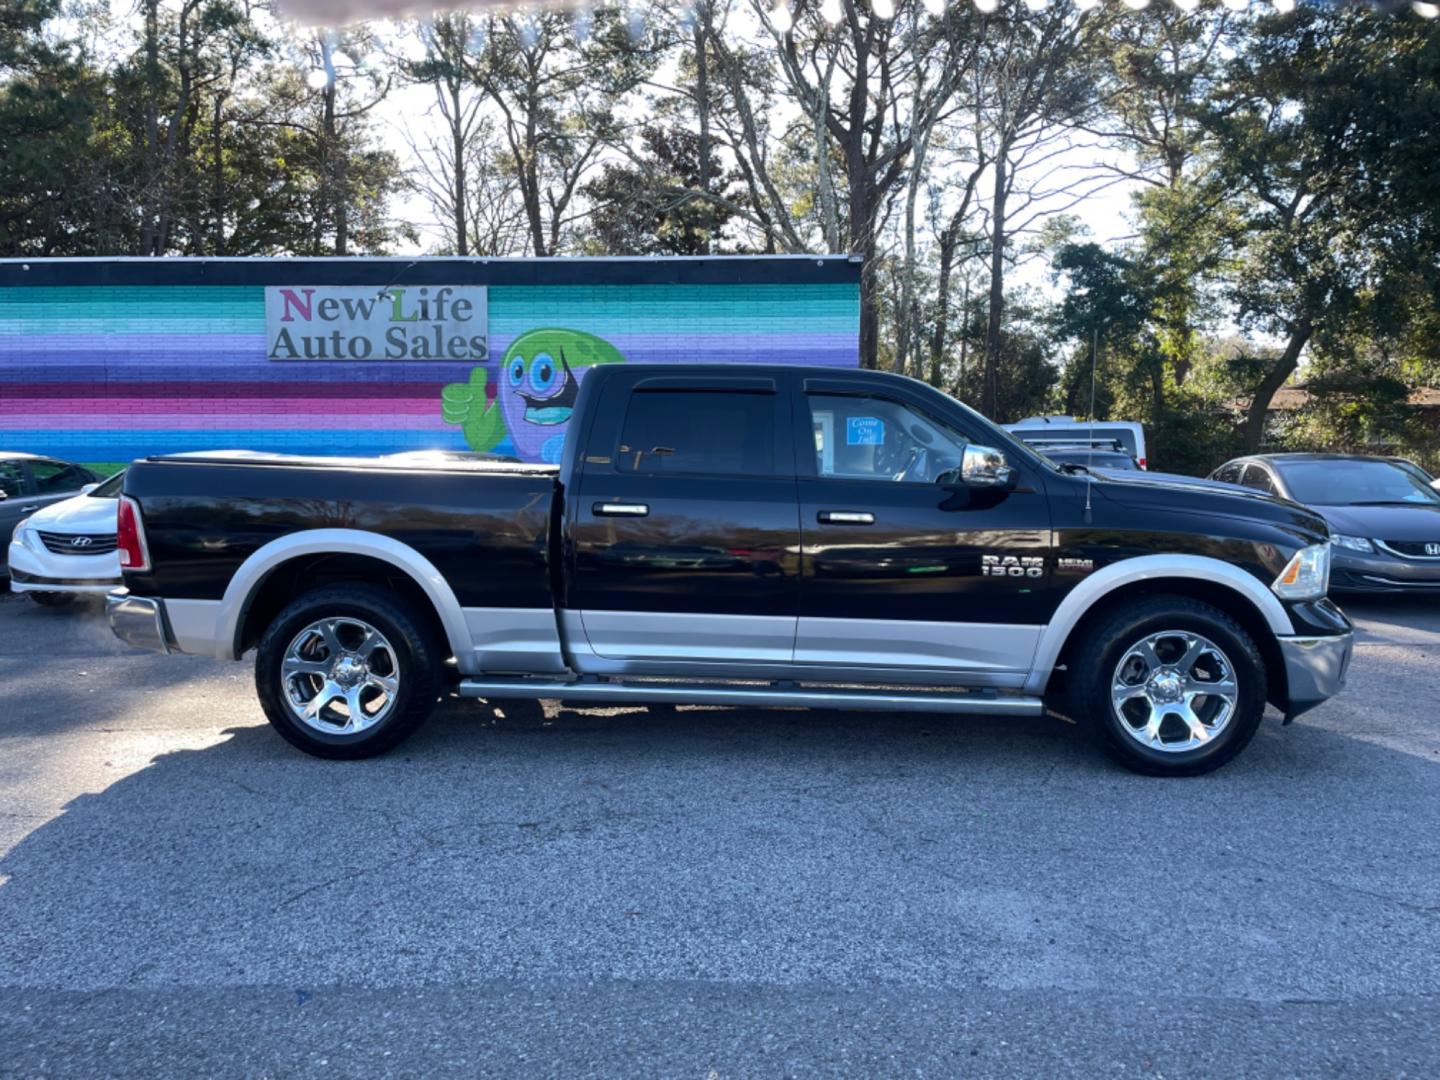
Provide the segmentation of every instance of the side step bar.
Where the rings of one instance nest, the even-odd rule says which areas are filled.
[[[792,707],[884,711],[943,712],[998,716],[1038,716],[1044,713],[1042,698],[986,692],[927,692],[804,687],[782,684],[690,684],[674,682],[613,682],[552,680],[529,678],[465,678],[457,686],[460,697],[494,699],[558,699],[598,703],[658,703],[768,707]]]

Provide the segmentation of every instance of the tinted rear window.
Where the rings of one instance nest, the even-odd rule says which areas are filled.
[[[775,394],[698,390],[637,391],[630,399],[617,452],[617,468],[627,472],[678,474],[774,475],[776,471],[775,450],[775,422],[776,400]]]

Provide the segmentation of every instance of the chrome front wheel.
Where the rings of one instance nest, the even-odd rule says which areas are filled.
[[[328,735],[356,735],[384,721],[395,706],[400,688],[400,667],[394,646],[378,628],[358,617],[321,618],[308,624],[293,637],[283,656],[279,672],[281,696],[295,719],[309,728]]]
[[[1225,730],[1236,713],[1240,695],[1235,668],[1224,651],[1213,640],[1192,631],[1175,629],[1150,633],[1124,651],[1113,672],[1110,688],[1111,705],[1123,731],[1140,745],[1150,750],[1177,754],[1206,746]]]

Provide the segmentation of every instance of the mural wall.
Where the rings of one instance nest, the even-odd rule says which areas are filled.
[[[261,277],[255,284],[124,283],[146,273],[140,261],[116,262],[105,275],[81,264],[79,276],[106,280],[67,285],[63,259],[43,266],[0,264],[0,449],[30,451],[87,462],[118,463],[151,453],[233,448],[328,454],[373,454],[431,448],[492,450],[534,461],[557,459],[576,391],[586,372],[598,364],[633,362],[780,362],[843,367],[858,363],[858,267],[836,267],[833,260],[708,260],[637,268],[629,261],[583,260],[565,267],[563,284],[507,284],[506,277],[543,278],[548,267],[449,262],[424,267],[432,283],[484,286],[479,335],[452,337],[458,352],[447,358],[446,338],[436,328],[434,347],[414,322],[402,358],[385,356],[386,328],[390,299],[369,314],[377,335],[375,356],[352,358],[371,347],[321,325],[312,341],[286,332],[276,348],[278,288],[283,284],[311,307],[288,310],[296,326],[318,314],[327,292],[354,293],[349,277],[383,278],[392,272],[384,260],[322,261],[259,260],[195,275],[210,278]],[[397,299],[393,318],[413,318]],[[407,305],[418,297],[418,286],[408,285]],[[343,315],[342,298],[324,309]],[[175,277],[174,259],[161,276]],[[303,293],[319,277],[318,293]],[[267,285],[272,309],[267,333]]]

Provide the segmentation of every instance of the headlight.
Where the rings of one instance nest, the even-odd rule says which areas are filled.
[[[36,532],[29,525],[29,518],[24,518],[16,525],[13,535],[13,540],[18,543],[36,553],[43,553],[43,547]]]
[[[1330,538],[1330,542],[1341,547],[1363,552],[1373,552],[1374,548],[1370,540],[1363,537],[1332,534]]]
[[[1328,588],[1330,565],[1330,543],[1323,543],[1305,547],[1297,552],[1272,584],[1271,589],[1280,597],[1293,600],[1303,600],[1316,599],[1324,596]]]

